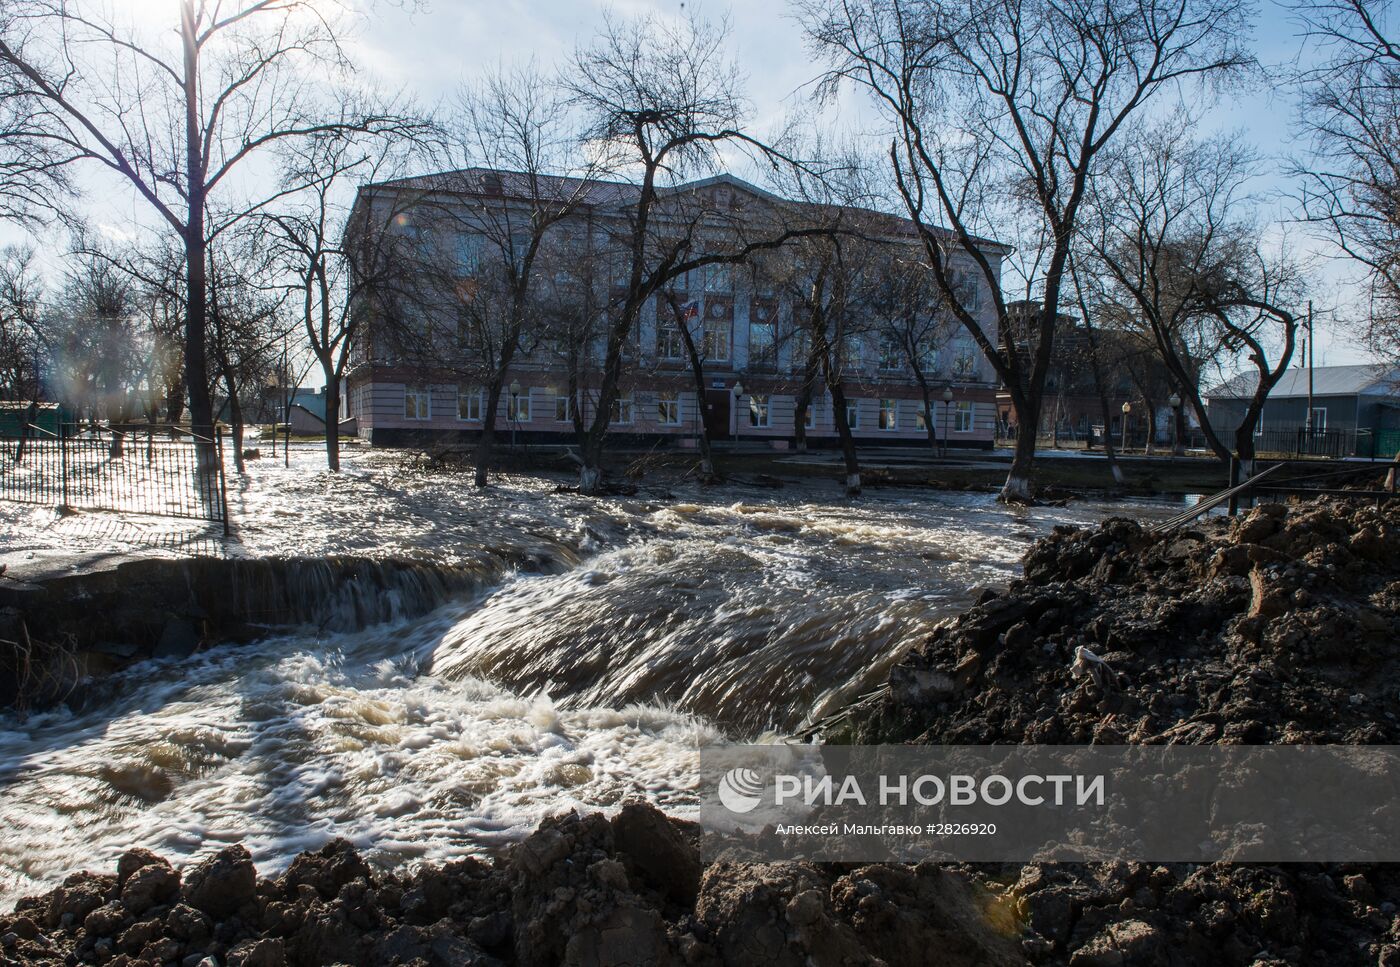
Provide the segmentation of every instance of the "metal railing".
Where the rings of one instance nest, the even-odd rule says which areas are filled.
[[[1297,457],[1310,456],[1332,457],[1375,457],[1375,443],[1371,429],[1308,429],[1304,426],[1284,426],[1262,429],[1255,437],[1255,452]]]
[[[227,493],[222,429],[211,439],[171,426],[115,426],[97,425],[61,425],[57,434],[30,424],[18,439],[5,440],[0,448],[0,499],[49,505],[64,509],[95,510],[196,519],[220,523],[228,533]]]

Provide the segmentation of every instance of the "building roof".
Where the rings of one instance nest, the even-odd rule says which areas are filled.
[[[1313,371],[1313,396],[1396,395],[1400,390],[1400,369],[1377,364],[1315,367]],[[1204,395],[1207,399],[1252,399],[1260,375],[1255,371],[1240,374],[1206,391]],[[1305,368],[1294,367],[1287,371],[1269,394],[1270,398],[1306,398],[1309,394],[1309,371]]]
[[[313,389],[299,388],[294,391],[290,405],[304,410],[324,421],[326,409],[326,397],[324,389]]]
[[[635,204],[640,196],[640,186],[630,182],[541,174],[533,175],[501,169],[473,167],[375,182],[361,186],[360,193],[378,189],[452,193],[464,195],[521,199],[546,198],[561,202],[573,200],[600,207],[619,207]],[[801,207],[819,204],[783,198],[724,171],[711,177],[657,188],[660,195],[673,195],[725,184],[771,203]],[[827,206],[877,216],[887,221],[890,229],[899,234],[914,234],[909,218],[895,214],[851,206]],[[994,239],[973,235],[972,240],[982,247],[1010,252],[1011,246]]]

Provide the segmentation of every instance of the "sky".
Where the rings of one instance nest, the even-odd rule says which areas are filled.
[[[609,0],[356,0],[363,5],[361,24],[349,47],[367,80],[384,91],[400,90],[427,104],[449,100],[458,86],[497,66],[534,61],[544,70],[561,63],[596,33],[607,9],[622,16],[649,11],[668,16],[696,15],[713,20],[729,18],[734,58],[746,76],[752,131],[772,132],[794,111],[810,110],[810,86],[820,73],[785,0]],[[1270,169],[1299,146],[1294,145],[1295,108],[1286,85],[1263,83],[1219,101],[1206,116],[1206,128],[1235,132],[1254,143]],[[1361,362],[1367,357],[1352,328],[1331,319],[1331,314],[1357,315],[1355,269],[1343,261],[1324,258],[1330,247],[1294,228],[1288,230],[1296,250],[1318,256],[1316,361],[1319,365]],[[1279,67],[1307,54],[1290,11],[1274,0],[1261,0],[1254,22],[1254,52],[1267,67]],[[95,223],[118,237],[135,225],[150,224],[144,205],[131,191],[90,191],[89,204]],[[860,94],[853,92],[821,117],[821,124],[844,134],[873,135],[878,122]],[[1263,178],[1256,187],[1262,196],[1265,221],[1286,215],[1289,184],[1278,176]],[[141,16],[164,17],[170,6],[162,0],[117,0]]]
[[[811,84],[820,74],[786,0],[748,0],[734,4],[720,0],[522,0],[427,0],[418,7],[369,7],[370,28],[357,40],[364,65],[389,83],[430,99],[449,96],[456,86],[488,67],[534,60],[543,68],[565,61],[577,46],[593,36],[608,9],[623,15],[648,11],[673,16],[692,14],[713,20],[729,18],[735,59],[746,76],[754,131],[774,131],[790,113],[810,107]],[[1334,313],[1352,317],[1358,315],[1356,269],[1345,261],[1329,258],[1330,247],[1293,226],[1286,231],[1294,250],[1317,258],[1316,365],[1364,362],[1369,358],[1351,326],[1330,318]],[[1218,102],[1205,117],[1207,129],[1237,132],[1258,147],[1265,169],[1278,169],[1288,153],[1302,151],[1295,143],[1295,106],[1286,85],[1263,81]],[[1292,13],[1276,0],[1261,0],[1254,19],[1254,52],[1266,68],[1279,68],[1309,56]],[[854,92],[823,117],[823,124],[848,133],[873,133],[878,123],[870,107]],[[1282,177],[1264,176],[1255,187],[1262,199],[1264,221],[1287,219],[1289,185]]]

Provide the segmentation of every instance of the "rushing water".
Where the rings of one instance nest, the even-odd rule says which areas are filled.
[[[480,560],[491,583],[415,619],[340,634],[308,631],[129,669],[88,708],[0,718],[0,902],[51,883],[75,867],[110,866],[122,849],[139,844],[178,858],[239,840],[269,869],[337,834],[353,840],[381,862],[440,861],[518,837],[546,815],[573,807],[599,809],[641,795],[682,813],[692,801],[693,751],[700,742],[785,734],[883,679],[890,664],[941,619],[965,606],[972,588],[1008,581],[1028,543],[1055,524],[1093,522],[1113,509],[1095,504],[1013,511],[985,496],[886,491],[849,504],[822,488],[683,490],[668,498],[584,501],[535,482],[513,481],[481,498],[451,475],[404,478],[371,467],[339,477],[268,470],[253,478],[240,498],[244,545],[249,553],[385,552],[453,562]],[[519,574],[501,563],[526,555],[557,573]],[[1164,514],[1165,506],[1137,505],[1135,515]]]

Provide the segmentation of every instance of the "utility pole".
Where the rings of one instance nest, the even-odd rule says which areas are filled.
[[[1307,308],[1307,350],[1308,384],[1307,409],[1305,424],[1306,444],[1306,451],[1310,456],[1313,448],[1314,426],[1314,349],[1313,306],[1310,299]]]

